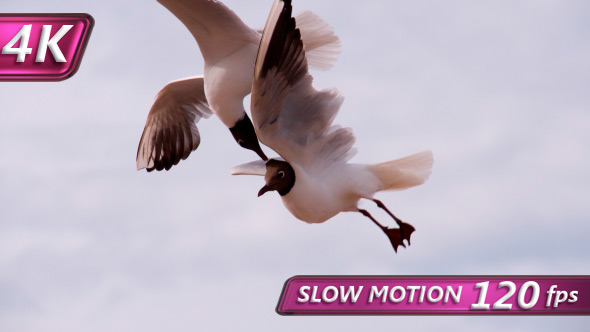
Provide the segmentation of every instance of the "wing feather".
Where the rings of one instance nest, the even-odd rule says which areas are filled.
[[[263,34],[257,58],[252,93],[252,119],[260,141],[274,150],[289,162],[297,162],[305,165],[308,169],[337,162],[346,162],[354,152],[352,148],[355,139],[351,129],[333,126],[333,121],[343,101],[343,97],[334,88],[318,91],[312,87],[313,77],[309,74],[306,56],[300,32],[293,17],[290,1],[275,0]]]
[[[166,85],[158,94],[152,107],[149,112],[139,145],[136,160],[138,170],[145,168],[149,171],[169,169],[188,157],[192,151],[196,150],[200,143],[200,136],[196,123],[202,118],[208,118],[212,113],[205,98],[203,76],[173,81]]]
[[[178,18],[189,30],[197,42],[204,58],[206,62],[212,64],[242,48],[245,44],[252,43],[257,44],[259,41],[259,34],[244,23],[237,14],[219,1],[213,0],[157,0]]]
[[[303,11],[295,16],[297,27],[301,32],[308,64],[312,69],[327,70],[332,67],[338,58],[341,46],[339,38],[335,33],[332,27],[311,11]]]

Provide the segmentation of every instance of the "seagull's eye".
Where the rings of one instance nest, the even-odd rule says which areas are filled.
[[[278,173],[278,177],[282,179],[282,177],[283,179],[285,175],[284,171],[279,171]]]
[[[238,144],[242,147],[246,146],[245,145],[245,142],[244,141],[240,139],[239,141],[238,139]]]

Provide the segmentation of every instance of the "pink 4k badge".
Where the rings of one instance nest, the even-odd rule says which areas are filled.
[[[0,14],[0,81],[57,81],[64,80],[74,75],[79,67],[94,24],[94,19],[88,14]]]

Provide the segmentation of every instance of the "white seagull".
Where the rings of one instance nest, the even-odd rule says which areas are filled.
[[[271,159],[265,162],[259,160],[235,167],[231,170],[232,174],[264,175],[266,183],[259,192],[259,196],[269,191],[277,191],[286,207],[296,218],[309,223],[321,223],[344,211],[359,212],[369,218],[384,231],[396,252],[399,245],[405,247],[404,240],[410,244],[410,236],[415,229],[392,214],[382,202],[373,197],[379,191],[404,189],[422,184],[430,176],[433,159],[431,151],[425,151],[400,159],[378,164],[351,164],[347,162],[355,152],[352,147],[355,140],[351,129],[332,125],[333,121],[344,99],[336,90],[315,90],[312,86],[312,77],[308,72],[308,63],[300,32],[292,15],[291,0],[275,0],[265,27],[256,62],[251,101],[252,118],[259,140],[279,154],[284,160]],[[366,211],[358,207],[359,199],[371,200],[388,213],[400,227],[394,229],[383,226]]]
[[[237,143],[244,148],[255,151],[263,160],[268,160],[258,142],[253,126],[243,107],[243,98],[250,93],[256,56],[261,37],[261,33],[248,27],[235,13],[219,1],[211,0],[158,0],[186,26],[197,42],[204,59],[204,75],[170,82],[159,92],[150,110],[138,148],[136,160],[138,170],[145,168],[149,171],[168,169],[185,159],[200,145],[200,136],[196,124],[201,118],[207,118],[214,112],[230,130]],[[298,15],[298,27],[302,33],[310,64],[319,69],[329,69],[335,61],[339,53],[340,42],[330,26],[313,13],[306,11]]]

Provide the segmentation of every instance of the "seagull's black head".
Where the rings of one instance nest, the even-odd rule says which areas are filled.
[[[266,185],[261,188],[258,194],[260,196],[269,191],[275,190],[282,196],[288,194],[295,183],[295,172],[288,162],[271,159],[266,162],[266,170],[265,179]]]
[[[251,121],[247,114],[244,114],[244,117],[233,126],[230,130],[234,138],[239,145],[243,148],[251,150],[257,153],[264,161],[268,160],[268,159],[262,150],[259,144],[258,139],[256,135],[255,130]]]

